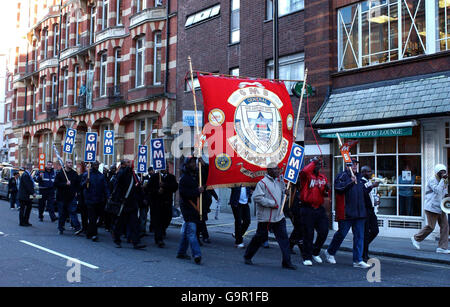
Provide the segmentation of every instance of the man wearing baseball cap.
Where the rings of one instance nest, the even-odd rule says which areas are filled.
[[[448,250],[448,241],[449,225],[446,213],[441,210],[441,201],[448,193],[448,178],[446,165],[441,164],[437,164],[434,169],[434,175],[428,181],[426,186],[424,207],[427,218],[427,225],[415,235],[411,239],[413,244],[416,249],[420,249],[419,242],[423,241],[435,228],[437,222],[440,227],[440,238],[436,252],[439,253],[450,254],[450,250]]]

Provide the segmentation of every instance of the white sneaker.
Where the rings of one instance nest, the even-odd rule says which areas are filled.
[[[312,266],[312,261],[310,260],[305,260],[304,262],[303,260],[303,265],[308,266]]]
[[[325,255],[326,259],[327,262],[332,264],[336,264],[336,260],[335,260],[334,256],[330,255],[327,251],[325,251]]]
[[[244,243],[240,243],[242,244],[236,244],[235,247],[238,248],[244,248],[245,247]]]
[[[313,255],[312,257],[314,261],[320,264],[324,262],[322,260],[320,256],[321,255],[316,256]]]
[[[413,245],[416,249],[420,250],[420,246],[419,242],[414,239],[414,235],[412,238],[411,236],[411,240]]]
[[[356,263],[354,261],[353,266],[354,267],[358,268],[362,268],[366,269],[371,267],[372,266],[363,261]]]
[[[450,254],[450,250],[446,249],[438,248],[436,249],[436,253]]]

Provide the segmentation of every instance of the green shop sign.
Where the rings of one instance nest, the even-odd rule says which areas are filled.
[[[338,133],[341,138],[373,138],[382,137],[405,136],[412,136],[412,127],[407,128],[398,128],[386,129],[374,130],[358,131]],[[319,135],[323,138],[337,138],[336,133],[328,133]]]

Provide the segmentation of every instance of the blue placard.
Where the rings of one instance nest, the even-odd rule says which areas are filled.
[[[290,155],[288,160],[288,164],[284,175],[284,179],[291,182],[291,183],[296,184],[302,165],[303,160],[304,156],[304,149],[301,145],[293,144]]]
[[[166,168],[165,154],[164,147],[164,143],[163,139],[152,139],[151,142],[151,154],[153,163],[153,167],[155,171],[161,170],[165,170]]]
[[[138,156],[137,173],[145,173],[147,170],[147,156],[148,149],[146,145],[139,145],[138,148]]]
[[[106,155],[113,155],[114,153],[114,131],[112,130],[105,130],[104,133],[104,141],[103,154]]]
[[[95,162],[96,160],[97,146],[97,137],[98,137],[96,132],[88,132],[87,134],[86,132],[85,153],[85,157],[84,161],[87,162]]]
[[[67,129],[65,139],[63,148],[63,152],[70,154],[72,154],[76,135],[76,130],[74,129]]]

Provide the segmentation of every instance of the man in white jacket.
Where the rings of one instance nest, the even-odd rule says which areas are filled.
[[[258,224],[256,234],[252,239],[245,252],[244,259],[246,264],[253,264],[251,260],[261,245],[268,240],[268,230],[271,229],[274,233],[283,255],[282,266],[284,268],[295,270],[296,266],[291,263],[289,245],[289,241],[286,228],[286,221],[281,210],[283,198],[286,191],[285,183],[280,176],[280,170],[276,164],[270,164],[267,169],[267,173],[264,178],[257,183],[255,190],[252,195],[252,202],[256,205]]]
[[[448,178],[446,166],[439,164],[435,166],[434,173],[436,175],[429,179],[425,191],[425,200],[424,207],[427,218],[427,225],[418,233],[411,238],[413,245],[418,249],[420,249],[419,242],[423,241],[434,229],[437,221],[440,227],[440,238],[438,247],[435,252],[439,253],[450,254],[450,250],[448,250],[448,241],[449,225],[447,216],[441,209],[441,202],[448,192]]]

